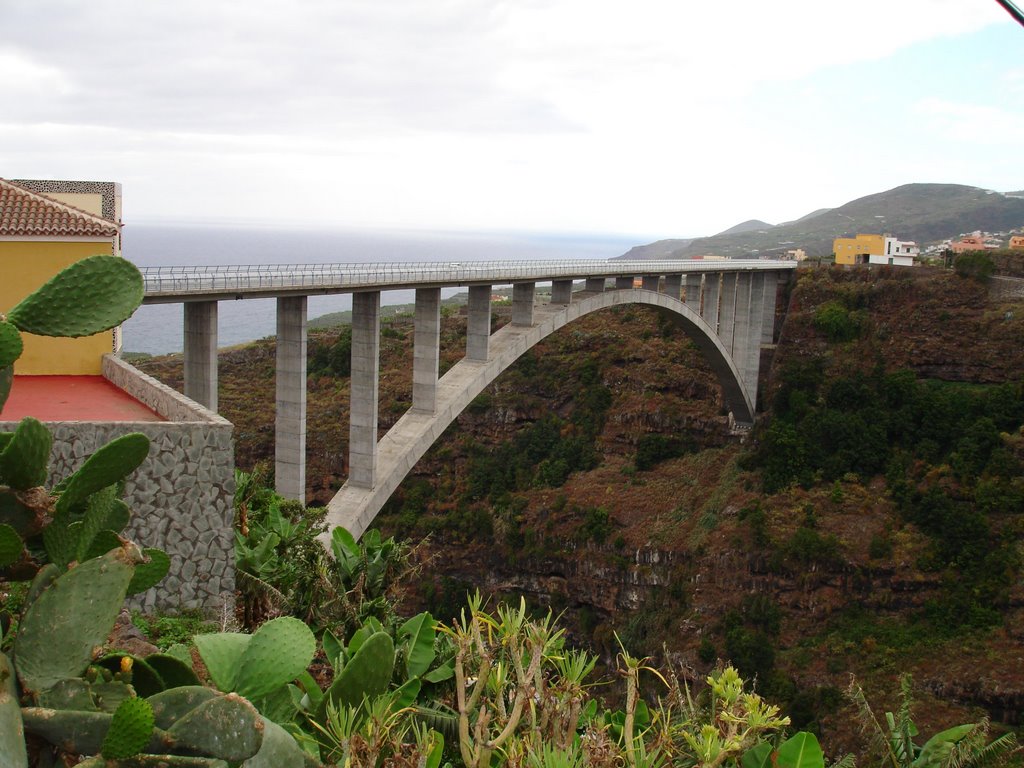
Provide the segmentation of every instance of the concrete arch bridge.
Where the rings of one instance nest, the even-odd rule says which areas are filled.
[[[291,265],[202,268],[159,268],[143,270],[146,283],[145,303],[185,303],[185,395],[217,411],[217,305],[220,300],[276,296],[277,302],[275,469],[277,492],[304,501],[305,480],[307,296],[328,293],[353,293],[349,479],[328,504],[328,526],[342,526],[358,537],[366,529],[408,472],[472,399],[531,347],[563,326],[590,313],[625,304],[655,305],[672,314],[705,356],[718,378],[734,422],[741,427],[753,424],[761,346],[772,342],[778,283],[797,265],[793,261],[610,261]],[[415,288],[413,399],[411,408],[378,440],[378,393],[381,290]],[[466,356],[439,379],[441,287],[468,287]],[[492,334],[491,301],[493,287],[512,284],[512,321]],[[551,283],[550,302],[537,304],[535,290],[537,283]]]

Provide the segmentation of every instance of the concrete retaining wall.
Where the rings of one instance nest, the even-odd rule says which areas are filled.
[[[51,455],[51,485],[78,468],[86,458],[111,439],[130,432],[142,432],[152,440],[148,458],[127,480],[124,498],[134,513],[126,534],[141,546],[166,550],[171,560],[170,572],[160,585],[132,599],[134,608],[166,611],[200,609],[213,615],[233,603],[235,586],[233,540],[234,460],[231,423],[191,401],[119,359],[109,355],[104,358],[103,371],[105,377],[169,420],[164,422],[49,422],[55,439]],[[12,425],[0,424],[0,429],[12,429]]]

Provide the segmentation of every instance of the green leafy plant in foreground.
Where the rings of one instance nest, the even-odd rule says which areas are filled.
[[[900,677],[900,705],[895,713],[885,712],[883,725],[867,701],[862,688],[852,679],[847,694],[855,706],[863,728],[868,735],[873,756],[886,768],[992,768],[1003,765],[1022,750],[1014,734],[1008,733],[990,740],[988,720],[958,725],[935,734],[921,744],[917,744],[918,730],[912,718],[911,676],[906,674]]]
[[[0,433],[0,579],[31,582],[16,622],[18,631],[0,639],[12,653],[0,653],[0,752],[5,766],[52,765],[55,761],[93,755],[79,765],[113,768],[120,765],[223,766],[226,760],[255,768],[272,744],[267,725],[247,700],[200,687],[190,665],[171,654],[143,661],[126,654],[102,655],[102,648],[127,595],[151,588],[165,576],[170,561],[160,550],[143,550],[121,537],[131,512],[120,498],[124,480],[148,456],[149,440],[141,434],[124,435],[101,448],[52,490],[45,489],[52,438],[48,429],[34,418],[24,418],[13,433]],[[80,336],[100,332],[124,321],[142,299],[142,277],[134,266],[120,258],[96,256],[70,266],[0,319],[0,407],[7,399],[13,377],[13,364],[23,351],[19,331],[45,335]],[[0,627],[12,625],[11,617],[4,617]]]

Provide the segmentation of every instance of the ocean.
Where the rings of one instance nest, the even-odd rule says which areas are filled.
[[[199,265],[433,261],[603,259],[621,255],[643,240],[635,236],[441,232],[302,229],[277,229],[265,227],[138,225],[125,226],[123,233],[123,255],[140,267]],[[183,350],[183,309],[181,304],[143,305],[124,325],[123,350],[159,355]],[[218,313],[218,343],[222,348],[273,335],[276,329],[275,299],[247,299],[220,302]],[[350,294],[309,297],[308,317],[351,309]],[[414,301],[414,291],[384,291],[381,304],[405,304]],[[460,289],[445,289],[443,297],[454,295]]]

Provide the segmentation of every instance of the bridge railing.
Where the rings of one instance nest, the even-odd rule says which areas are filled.
[[[378,287],[438,284],[459,285],[474,283],[504,284],[528,280],[572,279],[649,274],[678,274],[694,272],[792,269],[796,262],[759,260],[611,261],[589,260],[538,261],[500,261],[436,262],[323,263],[319,264],[199,265],[142,268],[147,296],[188,294],[269,292],[276,289],[294,291],[305,289],[345,291]]]

